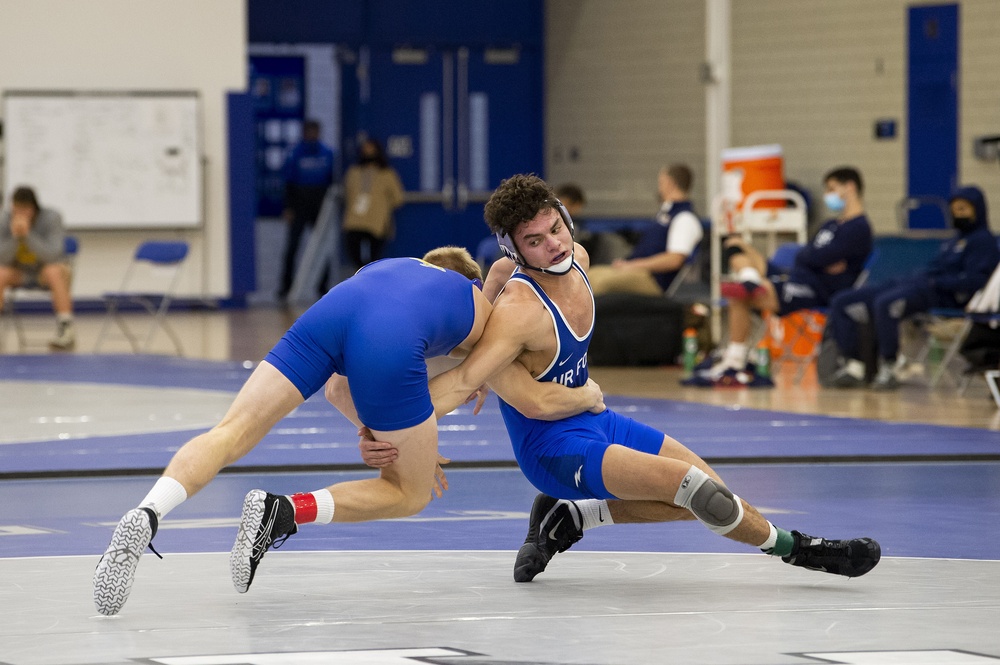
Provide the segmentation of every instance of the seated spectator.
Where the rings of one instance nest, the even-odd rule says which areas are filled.
[[[899,386],[898,371],[907,362],[899,353],[899,323],[903,318],[934,308],[964,308],[976,291],[984,287],[1000,259],[1000,250],[989,229],[986,202],[982,191],[976,187],[965,187],[956,191],[950,201],[952,223],[958,234],[945,244],[925,269],[902,278],[839,293],[832,299],[828,322],[832,335],[846,363],[833,379],[833,385],[840,387],[856,387],[865,385],[865,365],[860,359],[860,343],[859,325],[873,324],[878,358],[878,370],[871,387],[877,390],[892,390]]]
[[[655,223],[642,232],[628,258],[615,260],[611,265],[593,265],[588,274],[595,295],[615,292],[651,295],[662,295],[687,260],[697,248],[704,234],[701,222],[694,212],[688,196],[694,176],[689,168],[681,163],[662,168],[658,176],[658,190],[662,203]]]
[[[573,183],[565,183],[556,188],[555,192],[557,197],[569,213],[573,219],[576,232],[579,233],[583,224],[581,214],[586,204],[586,200],[585,195],[581,187]]]
[[[12,194],[11,207],[0,219],[0,307],[2,307],[5,290],[9,287],[26,286],[44,286],[50,290],[57,321],[56,335],[48,342],[52,348],[64,350],[74,347],[73,307],[70,292],[70,270],[65,253],[65,235],[61,215],[54,210],[40,207],[34,191],[28,187],[19,187]]]
[[[825,189],[824,201],[828,209],[836,216],[823,224],[808,244],[798,252],[791,270],[786,272],[768,262],[758,251],[738,237],[730,237],[724,244],[729,261],[729,273],[733,279],[720,285],[722,296],[728,300],[728,324],[730,340],[716,363],[698,374],[714,385],[737,385],[751,383],[754,378],[745,372],[751,326],[751,311],[756,310],[783,315],[799,310],[827,306],[834,294],[852,287],[862,270],[872,248],[872,229],[863,206],[863,185],[860,173],[855,168],[843,167],[829,172],[824,179]]]

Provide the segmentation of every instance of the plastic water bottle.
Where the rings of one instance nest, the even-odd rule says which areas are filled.
[[[766,340],[762,340],[759,344],[757,350],[757,374],[762,377],[771,378],[771,360],[770,347]]]
[[[693,328],[686,328],[683,334],[683,369],[685,378],[693,375],[694,369],[697,361],[698,345],[697,331]]]

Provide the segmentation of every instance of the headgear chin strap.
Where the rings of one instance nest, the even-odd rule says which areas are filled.
[[[536,267],[528,264],[518,250],[511,236],[502,232],[497,232],[496,236],[502,254],[518,265],[526,268],[548,274],[561,275],[566,274],[571,269],[575,253],[575,243],[571,250],[570,255],[555,265],[545,268]],[[574,234],[574,226],[571,216],[563,204],[557,199],[552,199],[546,202],[560,215],[570,231],[571,238]]]

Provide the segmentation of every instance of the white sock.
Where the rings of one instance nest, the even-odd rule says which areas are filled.
[[[157,481],[154,486],[140,503],[139,507],[151,508],[157,515],[161,519],[167,515],[170,511],[187,499],[187,493],[183,486],[177,480],[163,475]]]
[[[761,275],[757,269],[748,266],[748,267],[741,268],[737,274],[737,280],[741,282],[752,282],[759,285],[762,281]]]
[[[573,501],[573,504],[580,510],[582,521],[582,530],[586,530],[600,526],[605,526],[614,524],[608,505],[606,500],[591,499]]]
[[[762,544],[758,546],[760,550],[766,553],[772,551],[777,542],[778,533],[776,527],[768,521],[769,529],[769,536]]]
[[[324,488],[311,493],[316,498],[317,510],[317,517],[314,523],[325,524],[332,523],[335,511],[334,499],[328,489]]]
[[[61,323],[66,322],[73,323],[73,313],[60,313],[56,315],[57,321]]]
[[[723,359],[727,366],[737,369],[741,369],[745,367],[748,348],[745,343],[730,342],[727,347],[723,355]]]

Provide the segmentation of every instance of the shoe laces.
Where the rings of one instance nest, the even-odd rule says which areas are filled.
[[[291,530],[272,540],[271,547],[275,549],[279,548],[287,541],[289,537],[297,532],[297,525],[293,525],[293,527]]]
[[[141,510],[145,511],[150,522],[151,530],[150,542],[147,545],[149,550],[162,560],[163,556],[156,550],[152,544],[152,540],[155,536],[158,529],[158,522],[159,520],[155,512],[150,508],[146,507],[142,507]]]
[[[820,539],[820,543],[815,545],[810,544],[803,548],[801,553],[807,557],[820,557],[824,558],[848,556],[850,550],[848,541],[836,540]]]

